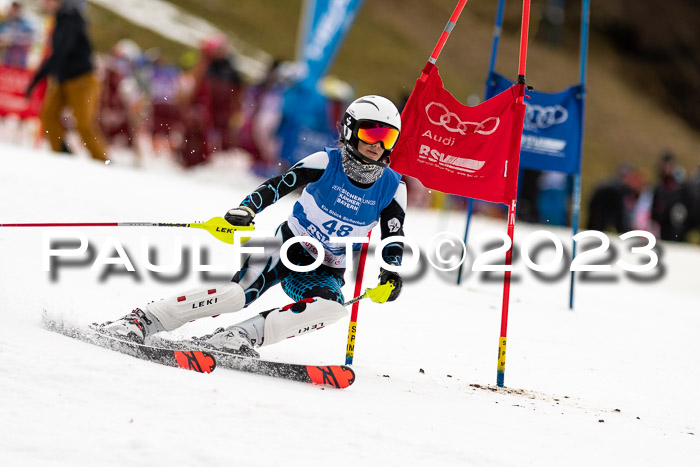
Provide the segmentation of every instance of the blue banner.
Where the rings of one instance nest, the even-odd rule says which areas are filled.
[[[303,33],[303,45],[300,59],[305,75],[302,80],[309,88],[313,88],[320,78],[325,75],[333,61],[362,4],[363,0],[308,0],[307,17],[305,21],[306,29]]]
[[[315,89],[308,89],[298,84],[285,92],[281,123],[278,133],[283,142],[280,156],[291,166],[308,155],[322,150],[326,146],[332,146],[339,140],[335,122],[331,121],[329,109],[331,102]]]
[[[302,69],[299,81],[286,92],[282,123],[278,132],[283,140],[281,156],[292,165],[302,158],[337,142],[337,123],[332,116],[332,103],[321,94],[318,85],[329,69],[364,0],[308,0],[304,24],[306,29],[301,32],[303,41],[300,60]]]
[[[520,169],[548,170],[573,174],[578,173],[581,147],[580,123],[582,103],[582,87],[578,85],[569,88],[562,92],[553,94],[534,91],[528,91],[525,103],[527,107],[521,143]],[[511,87],[513,83],[494,71],[487,80],[486,100]]]

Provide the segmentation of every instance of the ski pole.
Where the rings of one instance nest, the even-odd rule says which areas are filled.
[[[368,294],[366,289],[365,292],[361,295],[349,300],[343,304],[343,306],[347,306],[359,301],[365,298],[367,298]]]
[[[247,226],[234,226],[221,217],[215,217],[205,222],[182,223],[122,222],[100,223],[32,223],[4,224],[0,223],[0,227],[104,227],[185,227],[203,229],[219,240],[229,244],[233,244],[233,232],[237,230],[247,231],[251,231],[255,228],[252,223]],[[241,238],[242,243],[246,241],[250,238]]]

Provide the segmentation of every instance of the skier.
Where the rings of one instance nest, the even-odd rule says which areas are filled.
[[[339,147],[329,148],[306,157],[283,174],[266,181],[245,198],[239,206],[228,211],[224,218],[234,226],[250,226],[256,215],[284,196],[302,187],[303,191],[288,219],[276,229],[274,241],[266,241],[261,261],[249,256],[230,284],[214,288],[206,287],[148,304],[113,322],[97,326],[102,332],[141,343],[157,332],[173,330],[192,320],[242,310],[277,283],[296,303],[263,312],[235,325],[195,339],[198,346],[242,355],[259,356],[255,348],[276,343],[287,338],[326,326],[346,316],[342,291],[346,257],[345,243],[331,243],[330,237],[364,237],[379,222],[382,238],[403,235],[407,190],[398,173],[388,167],[390,154],[398,139],[401,127],[400,115],[395,106],[385,97],[371,95],[359,98],[349,105],[342,120]],[[396,300],[403,283],[399,274],[381,268],[377,287],[368,290],[368,296],[377,303]],[[294,236],[303,238],[288,249],[287,258],[295,265],[306,266],[315,262],[318,253],[315,247],[302,237],[312,237],[323,245],[325,252],[322,265],[310,272],[295,272],[285,266],[279,257],[281,244]],[[387,264],[400,266],[404,245],[390,242],[382,251],[382,257]]]

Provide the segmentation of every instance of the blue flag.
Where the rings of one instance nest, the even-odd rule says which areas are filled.
[[[303,45],[300,59],[302,67],[302,73],[298,82],[286,92],[282,123],[278,132],[283,140],[281,156],[291,164],[312,153],[334,144],[338,138],[336,124],[332,117],[331,104],[319,91],[318,84],[328,71],[364,0],[309,0],[305,24],[307,29],[303,33]]]
[[[310,154],[320,151],[326,146],[333,146],[338,139],[338,135],[335,126],[335,121],[331,123],[328,100],[315,89],[309,89],[298,84],[285,92],[282,119],[278,133],[282,140],[281,157],[292,165]]]
[[[303,33],[303,45],[300,60],[305,70],[305,76],[301,81],[309,88],[313,88],[320,78],[324,76],[330,67],[362,4],[363,0],[309,0],[306,22],[306,29]]]
[[[547,170],[575,174],[579,172],[581,129],[580,123],[582,99],[582,87],[578,84],[558,93],[553,94],[534,91],[528,91],[525,101],[526,109],[521,146],[520,169]],[[487,81],[486,100],[511,87],[513,83],[494,71]]]

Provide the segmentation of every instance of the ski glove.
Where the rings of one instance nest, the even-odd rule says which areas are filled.
[[[399,296],[402,285],[402,280],[398,273],[382,269],[381,268],[379,278],[380,283],[375,288],[367,290],[367,294],[370,299],[376,303],[384,303],[388,301],[394,301]]]
[[[225,220],[229,222],[232,226],[248,226],[253,224],[253,219],[255,215],[254,211],[248,207],[243,205],[229,210],[224,216]]]

